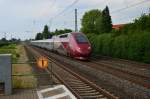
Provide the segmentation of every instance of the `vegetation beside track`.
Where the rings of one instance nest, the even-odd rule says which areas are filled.
[[[0,54],[12,54],[12,61],[15,62],[17,61],[20,55],[19,54],[17,51],[18,49],[17,48],[17,44],[11,43],[4,43],[6,44],[3,43],[0,47]]]
[[[133,60],[143,62],[150,63],[150,26],[150,14],[148,15],[143,15],[138,19],[135,20],[134,23],[127,24],[122,28],[119,30],[113,30],[109,33],[95,34],[97,33],[88,33],[87,35],[92,45],[93,51],[94,56],[96,54],[108,56],[125,59]]]

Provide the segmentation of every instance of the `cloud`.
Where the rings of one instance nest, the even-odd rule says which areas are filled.
[[[74,2],[74,0],[0,0],[0,32],[13,32],[17,37],[24,38],[34,38],[34,37],[36,33],[34,32],[41,32],[45,24],[51,25],[50,24],[49,20],[53,17],[54,17],[54,19],[51,26],[52,30],[63,28],[69,28],[74,29],[74,9],[77,8],[78,10],[78,26],[81,27],[80,20],[85,12],[92,9],[98,9],[103,10],[107,4],[109,6],[110,12],[115,11],[120,8],[129,7],[129,5],[131,5],[143,1],[141,0],[78,0],[78,2],[74,5],[66,10],[62,15],[56,16],[59,13],[68,6]],[[139,17],[142,12],[144,13],[147,12],[150,4],[150,2],[147,2],[134,7],[113,13],[111,13],[113,23],[115,24],[122,23],[131,22],[134,18]],[[27,34],[25,31],[29,31],[32,33],[27,33],[30,35],[26,36],[23,36]]]
[[[4,9],[0,9],[0,12],[4,12],[2,13],[6,16],[10,15],[14,17],[18,17],[33,18],[39,18],[44,17],[55,14],[55,12],[56,14],[58,10],[57,7],[58,9],[57,5],[53,5],[54,0],[41,0],[43,1],[39,0],[7,0],[4,2],[3,0],[3,6],[0,7]]]

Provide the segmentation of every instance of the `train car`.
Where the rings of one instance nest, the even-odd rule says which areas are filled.
[[[38,47],[43,48],[50,50],[53,50],[53,43],[52,39],[48,39],[44,40],[41,40],[31,41],[31,44]]]
[[[78,59],[84,60],[88,59],[91,53],[91,45],[90,43],[84,34],[80,32],[70,32],[72,33],[67,33],[56,36],[53,36],[52,39],[48,39],[35,41],[31,41],[31,44],[35,46],[36,46],[50,50],[53,50],[61,54],[65,55]]]

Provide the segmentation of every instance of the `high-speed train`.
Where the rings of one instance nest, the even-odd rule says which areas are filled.
[[[72,33],[67,33],[55,36],[54,36],[50,39],[41,40],[31,41],[31,44],[35,46],[50,50],[50,51],[52,50],[64,55],[66,55],[77,59],[84,60],[88,59],[91,53],[91,45],[90,43],[84,34],[80,32],[70,32]]]

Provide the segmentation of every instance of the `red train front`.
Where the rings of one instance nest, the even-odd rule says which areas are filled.
[[[73,58],[85,60],[88,58],[89,58],[89,57],[91,53],[91,45],[86,37],[83,33],[71,33],[70,37],[69,38],[69,44],[68,42],[69,46],[68,44],[69,48],[67,49],[68,51],[70,56],[75,57]]]

